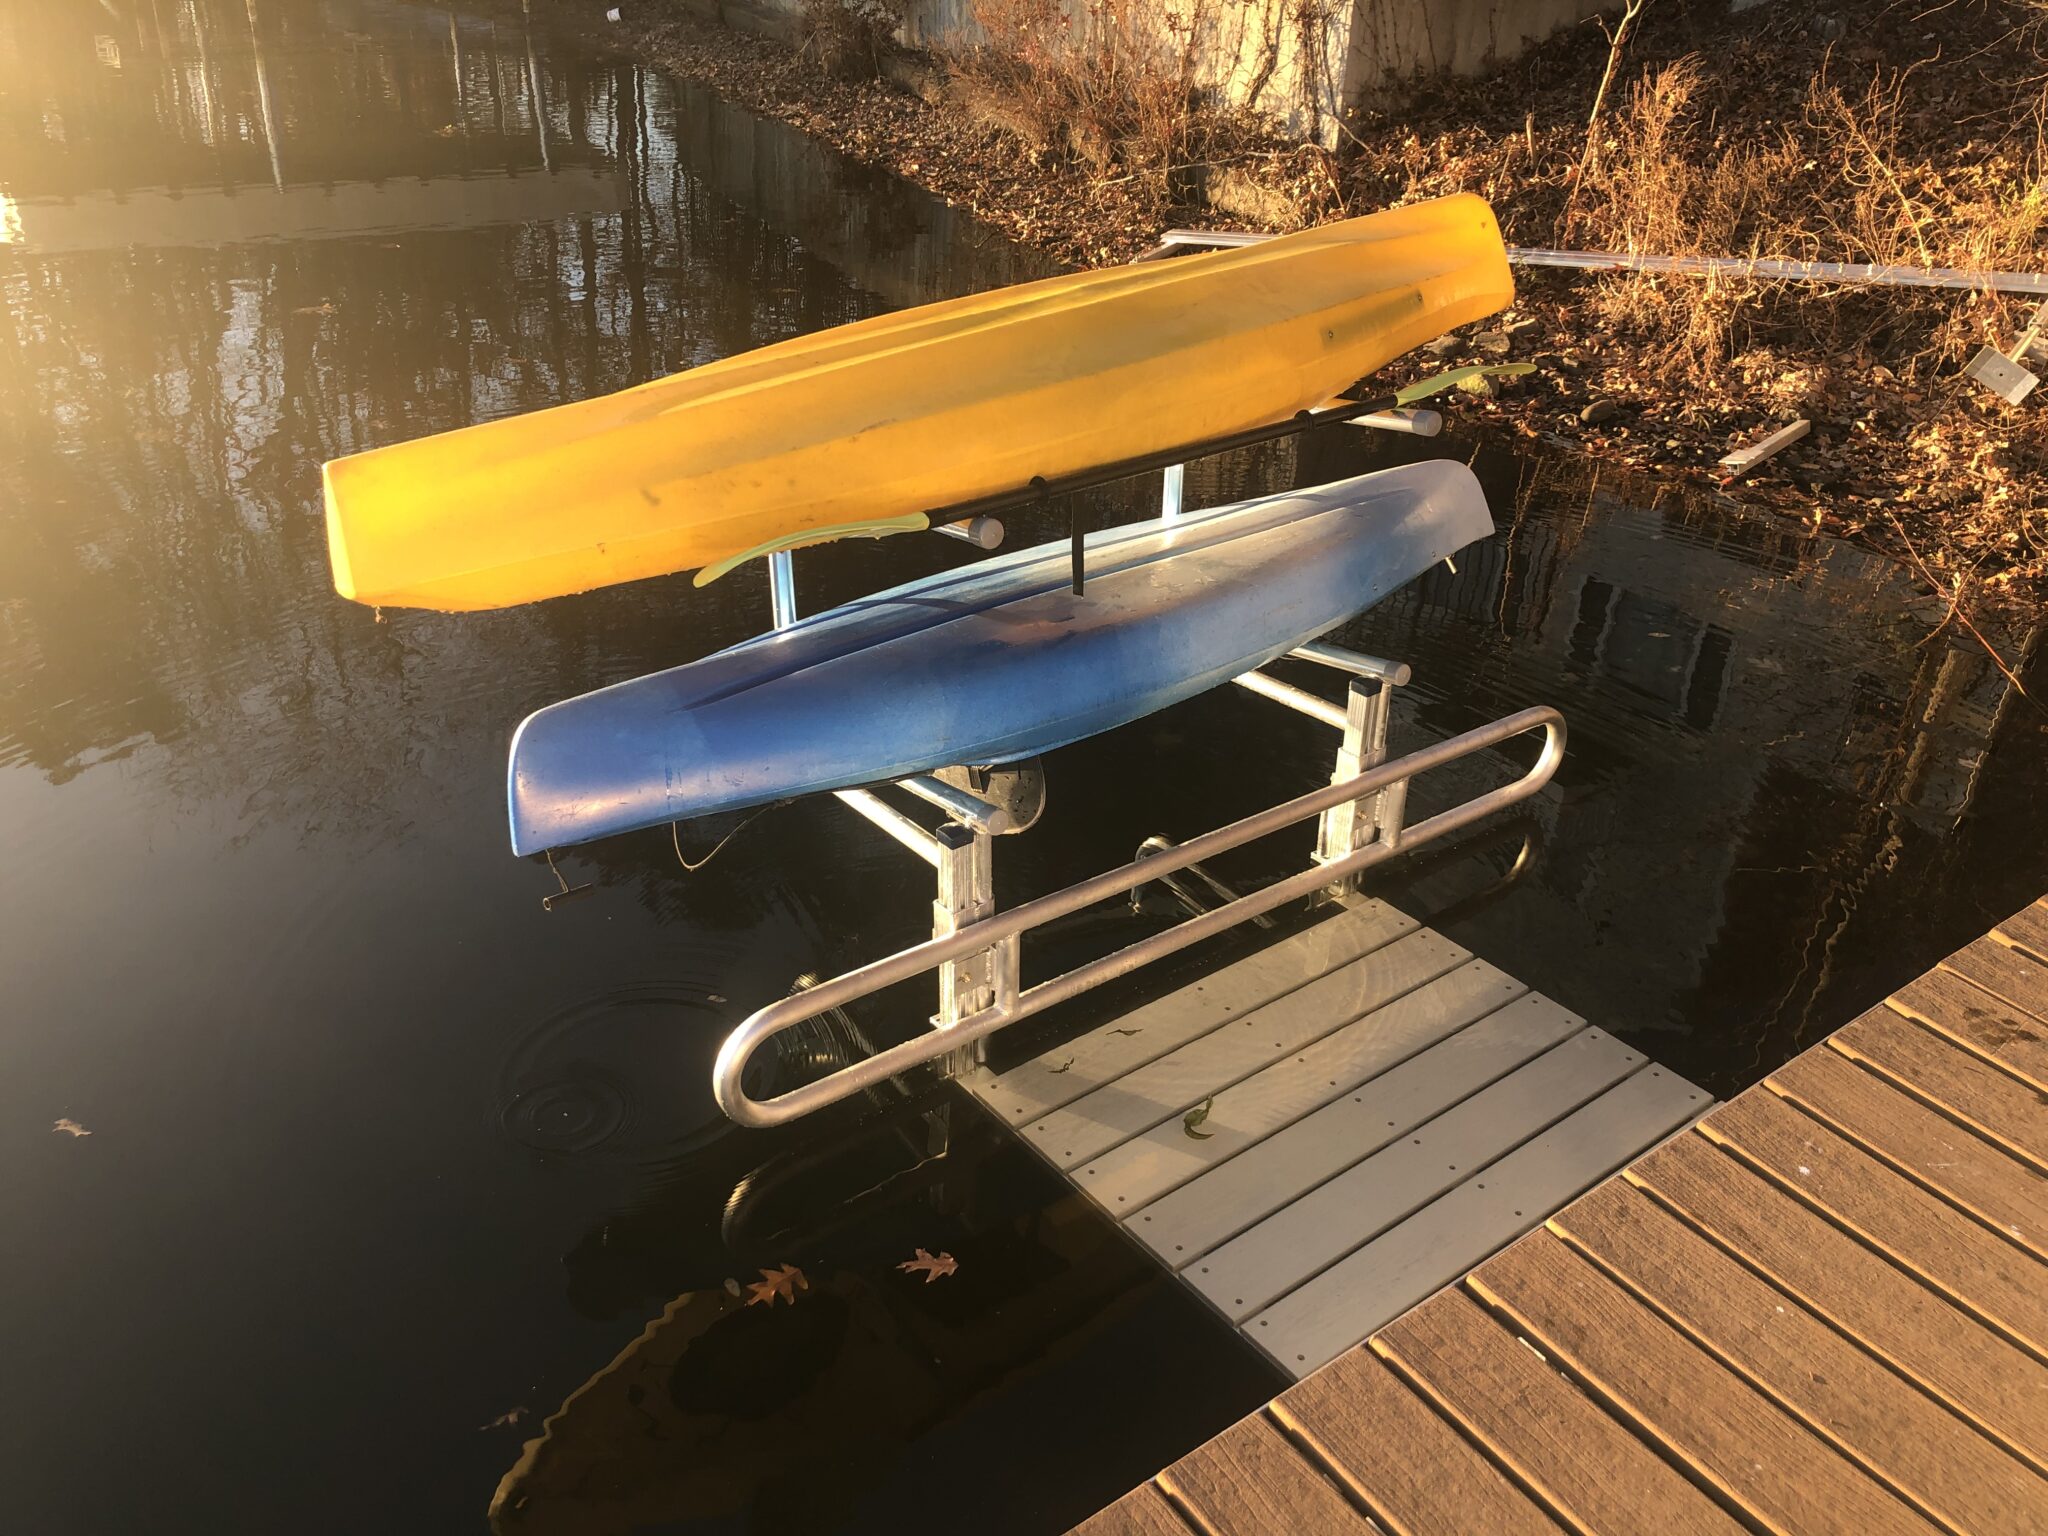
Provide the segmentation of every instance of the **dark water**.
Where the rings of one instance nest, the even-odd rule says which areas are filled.
[[[881,309],[1033,275],[1033,262],[930,200],[664,80],[487,15],[304,0],[0,0],[0,971],[0,1479],[8,1528],[44,1531],[476,1530],[514,1463],[502,1531],[1057,1530],[1249,1407],[1275,1385],[1260,1363],[942,1085],[774,1136],[729,1130],[708,1101],[708,1064],[724,1029],[793,985],[918,938],[929,893],[898,849],[828,804],[775,813],[690,877],[660,834],[564,858],[595,897],[544,915],[547,870],[504,851],[502,756],[512,724],[543,702],[696,655],[761,627],[759,571],[696,594],[679,578],[488,616],[371,615],[327,585],[316,467],[335,454],[592,393]],[[1341,640],[1415,663],[1395,742],[1416,745],[1535,701],[1562,706],[1574,732],[1559,786],[1525,814],[1397,875],[1384,889],[1500,965],[1723,1094],[1735,1090],[2048,885],[2048,723],[1969,641],[1935,635],[1908,579],[1861,552],[1648,497],[1576,465],[1337,433],[1190,470],[1195,503],[1351,472],[1406,451],[1476,453],[1502,534],[1356,621]],[[1048,823],[998,854],[1006,896],[1118,863],[1150,831],[1186,836],[1327,777],[1323,729],[1247,697],[1213,696],[1053,757]],[[968,557],[924,537],[799,557],[806,608]],[[791,1261],[812,1281],[800,1307],[736,1308],[723,1286]],[[1144,920],[1111,912],[1063,937],[1076,954],[1131,937]],[[919,1246],[956,1255],[960,1273],[927,1287],[893,1268]],[[2044,646],[2014,633],[2000,647],[2048,695]],[[1237,861],[1248,877],[1287,869],[1300,840]],[[1137,513],[1150,486],[1097,498],[1096,516]],[[852,1023],[902,1034],[909,1009]]]

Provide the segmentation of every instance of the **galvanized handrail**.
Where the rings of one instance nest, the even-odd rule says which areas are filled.
[[[783,1124],[950,1052],[1221,931],[1350,877],[1400,852],[1452,832],[1538,793],[1553,776],[1565,750],[1565,720],[1555,709],[1539,705],[1374,767],[1219,829],[885,957],[755,1011],[722,1044],[713,1070],[717,1103],[735,1122],[756,1128]],[[1394,823],[1378,829],[1370,842],[1026,990],[1019,988],[1019,948],[1024,932],[1347,803],[1360,802],[1416,776],[1538,729],[1545,739],[1535,763],[1520,777],[1407,828]],[[763,1102],[748,1096],[742,1082],[753,1052],[778,1033],[900,982],[981,953],[993,955],[993,1002],[953,1024],[925,1033]]]
[[[1594,271],[1627,270],[1701,275],[1720,274],[1780,281],[1801,281],[1844,286],[1890,286],[2004,293],[2048,297],[2048,273],[1835,262],[1776,258],[1577,251],[1505,246],[1509,264]],[[1264,232],[1175,229],[1164,231],[1158,244],[1132,259],[1134,263],[1164,259],[1183,249],[1242,248],[1280,237]]]

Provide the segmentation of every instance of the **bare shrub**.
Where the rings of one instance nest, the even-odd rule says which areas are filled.
[[[1146,177],[1163,190],[1177,168],[1187,164],[1199,109],[1194,39],[1200,25],[1201,2],[1175,5],[1165,0],[1087,0],[1073,13],[1059,0],[976,0],[973,13],[986,41],[957,53],[950,62],[957,96],[977,117],[1011,135],[1030,149],[1086,166],[1100,177],[1115,174]]]
[[[810,53],[827,75],[843,80],[872,79],[879,75],[904,17],[905,0],[803,0],[801,51]]]
[[[1695,57],[1644,73],[1615,115],[1605,152],[1593,161],[1584,186],[1584,235],[1597,248],[1664,254],[1740,255],[1981,270],[2032,268],[2048,225],[2048,161],[2040,141],[1995,152],[1983,175],[1951,179],[1900,151],[1906,91],[1903,77],[1875,78],[1861,90],[1844,90],[1824,70],[1811,82],[1801,123],[1746,137],[1729,136],[1702,102],[1705,73]],[[1703,278],[1634,273],[1603,280],[1590,301],[1599,318],[1645,344],[1661,367],[1703,382],[1753,348],[1784,348],[1848,359],[1883,360],[1908,380],[1956,365],[1972,347],[2013,327],[2008,306],[1910,290],[1831,289],[1737,277]]]
[[[1768,210],[1800,163],[1800,150],[1789,134],[1716,148],[1700,142],[1706,133],[1697,104],[1703,74],[1697,58],[1686,58],[1640,78],[1615,116],[1605,152],[1589,159],[1582,189],[1586,232],[1595,248],[1655,254],[1785,254],[1766,250],[1773,216]],[[1742,277],[1677,278],[1651,273],[1628,273],[1597,284],[1590,301],[1595,314],[1606,323],[1651,345],[1660,368],[1700,378],[1725,366],[1745,340],[1738,322],[1765,285]]]

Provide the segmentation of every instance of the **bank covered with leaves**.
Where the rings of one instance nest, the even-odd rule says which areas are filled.
[[[1216,106],[1192,59],[1189,0],[1089,0],[1079,27],[1059,0],[974,0],[974,39],[911,52],[895,42],[891,0],[812,0],[778,40],[705,20],[709,0],[624,0],[619,24],[601,20],[607,0],[556,0],[608,38],[973,210],[1017,238],[1078,266],[1126,259],[1174,224],[1283,230],[1460,190],[1489,197],[1513,245],[2027,271],[2048,269],[2048,0],[1957,0],[1936,7],[1777,0],[1730,15],[1723,0],[1632,0],[1620,14],[1566,30],[1489,77],[1389,81],[1329,132],[1290,139],[1265,114]],[[1721,487],[1720,459],[1793,419],[1811,422],[1804,438],[1720,494],[1766,505],[1820,529],[1862,537],[1902,555],[1948,596],[2048,599],[2048,392],[2011,406],[1964,377],[1962,366],[1981,345],[2011,350],[2033,302],[1988,294],[1652,274],[1522,271],[1518,309],[1415,360],[1529,358],[1537,374],[1457,406],[1469,415],[1706,488]]]

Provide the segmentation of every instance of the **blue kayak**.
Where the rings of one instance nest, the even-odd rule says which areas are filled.
[[[1064,540],[994,558],[824,611],[699,660],[548,706],[523,721],[512,742],[507,785],[513,850],[522,855],[716,812],[737,810],[803,794],[877,783],[948,766],[1014,761],[1109,730],[1219,685],[1320,635],[1493,529],[1479,482],[1462,464],[1441,459],[1088,536],[1085,595],[1070,591],[1070,547]]]

